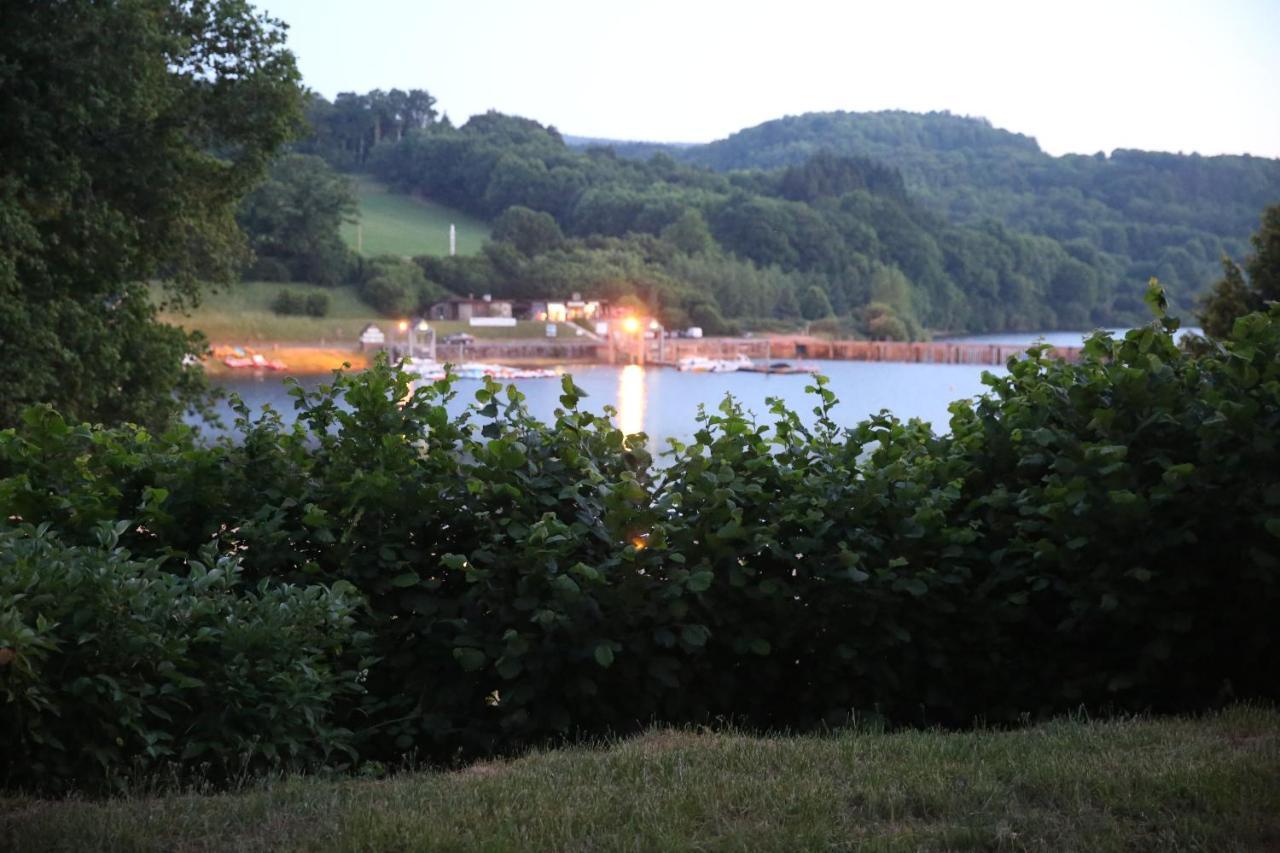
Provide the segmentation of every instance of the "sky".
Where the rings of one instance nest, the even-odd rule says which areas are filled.
[[[331,99],[339,91],[426,88],[455,124],[491,109],[535,119],[567,134],[623,140],[707,142],[781,116],[828,110],[942,110],[989,119],[995,126],[1034,136],[1050,154],[1109,152],[1117,148],[1280,157],[1280,0],[1015,2],[878,0],[784,0],[766,3],[752,0],[535,0],[254,0],[260,8],[290,24],[289,41],[308,86]]]

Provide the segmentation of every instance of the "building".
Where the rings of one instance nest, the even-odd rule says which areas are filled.
[[[514,303],[510,300],[494,300],[487,294],[482,298],[454,298],[433,304],[429,310],[428,319],[436,320],[469,322],[472,318],[496,318],[509,319],[514,317]]]

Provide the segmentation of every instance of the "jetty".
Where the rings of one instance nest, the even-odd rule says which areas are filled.
[[[522,340],[479,339],[469,344],[437,344],[437,359],[443,362],[482,361],[543,365],[568,363],[641,364],[672,367],[685,357],[731,359],[741,354],[758,361],[832,360],[931,364],[1004,365],[1009,358],[1022,355],[1030,345],[963,342],[910,342],[834,340],[805,336],[783,336],[639,339],[633,337],[612,340],[585,340],[563,341],[534,339]],[[1053,347],[1050,356],[1073,362],[1080,360],[1082,347]]]

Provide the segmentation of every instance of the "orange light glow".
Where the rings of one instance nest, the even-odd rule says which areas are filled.
[[[629,316],[623,319],[622,324],[623,327],[626,332],[634,334],[640,329],[640,322],[635,316]]]
[[[409,326],[408,322],[404,320],[401,320],[398,325],[400,331],[403,332],[407,331]]]
[[[647,540],[642,536],[636,536],[631,541],[632,546],[638,551],[645,549],[647,546]]]

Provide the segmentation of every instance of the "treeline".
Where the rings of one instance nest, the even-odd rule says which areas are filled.
[[[1018,233],[990,223],[977,227],[954,226],[912,201],[898,172],[868,159],[820,153],[803,162],[775,172],[725,175],[681,164],[663,153],[644,161],[627,160],[604,148],[569,149],[557,131],[530,120],[492,113],[474,117],[460,128],[436,126],[375,149],[369,167],[390,185],[492,219],[517,206],[551,217],[564,239],[524,250],[495,244],[478,259],[455,260],[427,271],[442,285],[458,293],[484,291],[507,296],[536,280],[564,295],[573,290],[612,295],[625,290],[671,319],[701,303],[728,320],[755,321],[799,316],[796,306],[816,287],[836,316],[859,316],[873,303],[886,307],[904,321],[895,327],[961,330],[1068,327],[1108,321],[1127,310],[1107,297],[1099,282],[1118,274],[1111,259],[1083,243],[1068,244]],[[572,282],[545,274],[556,268],[573,268]],[[733,278],[743,280],[743,292],[734,293]]]
[[[1232,338],[1196,357],[1173,343],[1174,321],[1088,342],[1080,365],[1031,354],[989,380],[989,396],[953,405],[949,435],[883,413],[846,431],[832,422],[834,396],[821,379],[811,388],[814,417],[801,417],[777,400],[762,420],[730,401],[701,416],[696,434],[655,466],[644,440],[581,406],[582,391],[566,376],[554,424],[532,419],[517,388],[486,384],[466,414],[450,416],[448,381],[417,387],[384,364],[308,393],[296,387],[297,424],[241,406],[235,438],[209,444],[184,427],[161,432],[68,422],[48,407],[32,407],[0,440],[0,725],[7,735],[0,786],[59,791],[165,778],[220,783],[264,771],[393,766],[409,757],[446,762],[578,738],[624,734],[653,724],[812,730],[875,719],[893,725],[1003,724],[1073,711],[1194,712],[1232,701],[1276,701],[1280,688],[1267,665],[1279,645],[1280,489],[1264,472],[1280,470],[1280,306],[1238,320]]]
[[[1089,155],[1049,156],[1030,137],[994,128],[987,121],[942,113],[874,112],[870,113],[816,113],[770,121],[705,146],[674,146],[667,150],[675,159],[724,171],[753,170],[774,171],[804,162],[822,152],[870,158],[900,171],[912,196],[952,222],[976,225],[993,220],[1015,229],[1083,246],[1103,257],[1090,264],[1101,273],[1102,301],[1111,300],[1115,320],[1138,307],[1131,283],[1156,276],[1167,285],[1174,303],[1188,308],[1213,279],[1222,256],[1241,257],[1261,209],[1280,200],[1280,160],[1246,156],[1201,156],[1125,150]],[[652,157],[653,145],[647,143],[637,151]],[[616,150],[626,156],[633,149],[623,143]]]

